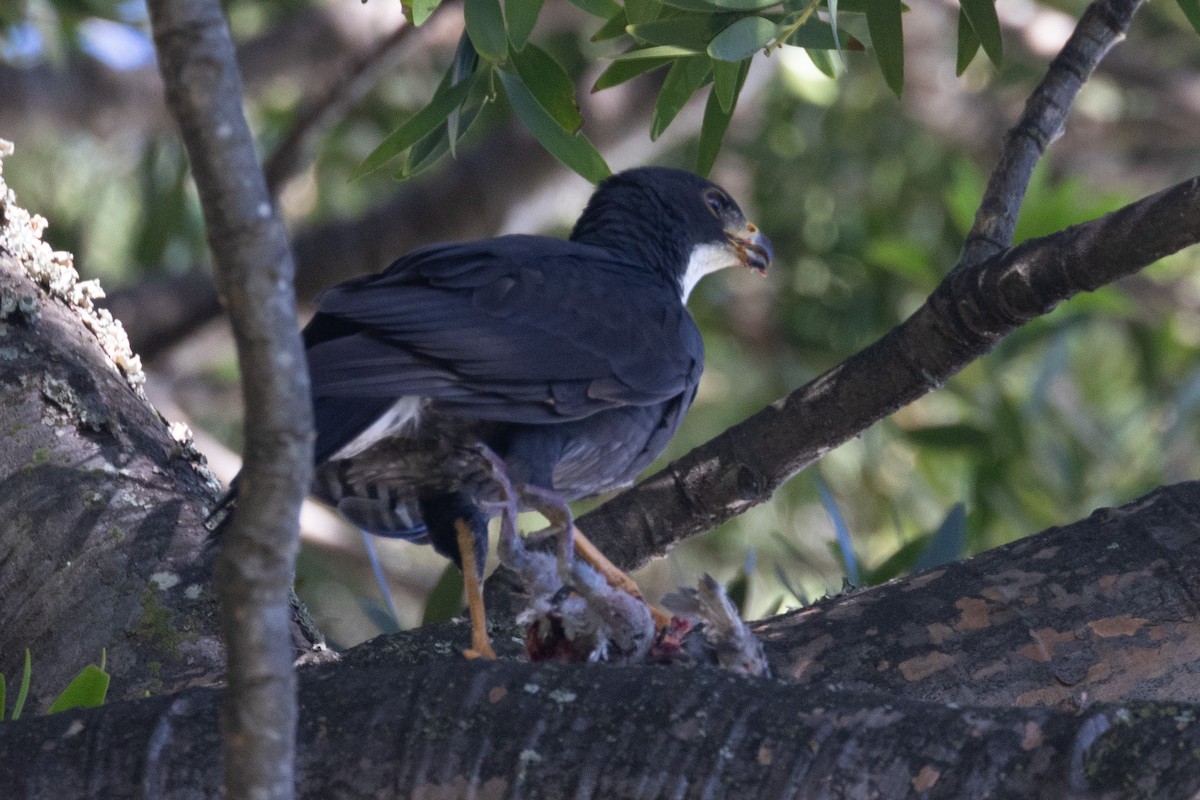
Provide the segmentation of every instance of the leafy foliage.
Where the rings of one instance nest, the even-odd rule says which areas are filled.
[[[803,48],[832,75],[837,65],[828,51],[861,50],[864,40],[838,30],[859,28],[850,17],[863,17],[887,84],[899,97],[905,80],[901,0],[841,3],[841,17],[837,0],[628,0],[621,7],[607,0],[577,0],[576,5],[602,22],[592,39],[625,48],[608,54],[613,63],[595,83],[594,92],[669,65],[651,124],[650,139],[658,139],[694,93],[711,84],[695,170],[705,175],[712,169],[753,57],[784,47]],[[414,134],[431,135],[450,114],[477,112],[476,104],[492,99],[490,94],[469,98],[467,84],[481,76],[493,88],[498,80],[515,113],[545,148],[572,169],[595,183],[610,173],[601,156],[581,133],[573,81],[551,57],[528,43],[543,4],[539,0],[465,0],[465,39],[479,56],[467,74],[445,79],[428,104],[385,140],[354,173],[359,178],[411,147]],[[960,74],[981,45],[995,65],[1000,66],[1003,46],[993,0],[964,0],[958,47]],[[410,20],[419,23],[418,8],[405,5]],[[450,147],[430,150],[439,154],[453,148],[454,136],[449,135]],[[408,168],[395,173],[400,179],[415,173]]]

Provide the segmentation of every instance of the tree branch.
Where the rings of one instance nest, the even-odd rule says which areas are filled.
[[[709,529],[770,498],[778,487],[835,447],[860,434],[872,424],[941,385],[1011,331],[1082,290],[1094,289],[1200,240],[1194,218],[1173,216],[1196,211],[1195,181],[1190,181],[1082,226],[1060,232],[996,256],[985,264],[969,261],[1009,240],[1032,167],[1062,124],[1074,96],[1094,66],[1125,29],[1142,0],[1095,0],[1031,97],[1020,123],[1012,130],[988,188],[962,260],[916,313],[881,339],[832,370],[722,434],[581,518],[579,523],[618,565],[631,569],[664,552],[679,541]],[[1129,219],[1145,220],[1151,229],[1130,233]],[[1147,219],[1154,212],[1168,215],[1153,222]]]
[[[1190,797],[1200,786],[1200,707],[1186,703],[1097,705],[1082,713],[1045,708],[1017,709],[964,708],[772,683],[708,670],[680,671],[653,668],[553,667],[503,662],[467,662],[460,659],[434,665],[361,669],[338,667],[304,675],[298,765],[302,797],[397,797],[673,798],[911,797],[948,798],[991,796],[1054,800],[1089,797]],[[15,723],[0,733],[0,764],[18,766],[7,785],[27,800],[68,800],[99,797],[218,797],[219,781],[214,759],[216,691],[193,690],[180,695]]]
[[[1200,483],[1190,482],[1163,488],[1117,509],[1101,509],[1085,520],[1039,533],[972,558],[766,620],[758,624],[774,674],[815,687],[834,684],[847,689],[934,702],[994,706],[1082,708],[1091,702],[1200,698],[1200,675],[1173,666],[1197,663],[1200,651]]]
[[[180,127],[202,203],[218,286],[229,307],[242,371],[245,408],[245,458],[240,505],[225,533],[213,580],[220,600],[222,628],[227,649],[229,686],[222,713],[225,790],[234,798],[291,798],[294,787],[295,680],[290,639],[290,592],[296,557],[298,510],[308,487],[312,468],[312,415],[293,292],[294,267],[284,228],[273,208],[242,110],[241,80],[227,23],[216,0],[150,0],[150,16],[168,103]]]
[[[1022,117],[1008,133],[998,162],[992,173],[964,247],[958,269],[975,267],[1010,246],[1021,206],[1034,168],[1051,143],[1062,135],[1068,114],[1076,96],[1100,61],[1124,35],[1134,15],[1145,0],[1096,0],[1088,6],[1062,50],[1050,65],[1044,78],[1028,99]]]
[[[1164,488],[1125,506],[905,580],[831,599],[759,625],[777,679],[745,679],[714,670],[467,662],[455,652],[470,638],[465,625],[434,627],[377,639],[348,652],[342,662],[304,671],[298,757],[301,797],[442,796],[762,798],[821,797],[1186,797],[1200,790],[1200,707],[1186,701],[1198,696],[1200,560],[1200,482]],[[216,796],[220,778],[209,754],[216,745],[216,691],[188,692],[0,726],[0,770],[12,791],[31,800],[111,796]]]
[[[312,141],[331,126],[337,117],[361,101],[375,86],[380,76],[398,63],[400,47],[412,36],[415,27],[406,22],[346,67],[341,75],[321,92],[302,103],[287,133],[270,154],[264,165],[265,178],[272,195],[276,195],[282,186],[307,163]]]
[[[858,435],[872,424],[937,387],[992,348],[1002,337],[1081,291],[1091,291],[1200,241],[1200,178],[1194,178],[1103,217],[1018,246],[972,271],[955,270],[941,283],[919,310],[881,339],[823,375],[695,449],[656,474],[580,518],[579,525],[623,568],[633,568],[664,552],[681,539],[709,529],[766,500],[782,484],[835,447]]]
[[[162,419],[135,391],[100,342],[120,338],[119,329],[93,314],[67,258],[36,265],[20,257],[11,246],[18,220],[29,216],[4,199],[5,186],[0,184],[0,362],[0,428],[5,432],[0,467],[0,674],[19,677],[24,649],[31,650],[33,667],[29,711],[44,710],[80,669],[107,653],[111,698],[128,698],[216,682],[223,669],[223,652],[217,633],[215,604],[209,590],[210,564],[203,518],[219,487],[200,465],[202,457],[172,437]]]

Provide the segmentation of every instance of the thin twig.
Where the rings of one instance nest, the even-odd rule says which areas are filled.
[[[245,408],[245,460],[238,511],[224,536],[214,575],[228,662],[229,688],[221,708],[225,797],[287,800],[294,796],[296,698],[290,634],[290,592],[297,548],[297,518],[312,470],[312,423],[308,382],[293,293],[294,266],[284,226],[273,207],[242,109],[242,83],[227,22],[217,0],[150,0],[148,5],[167,102],[180,127],[203,208],[216,281],[229,310],[242,371]]]
[[[1061,136],[1072,104],[1087,79],[1111,48],[1122,39],[1134,15],[1145,0],[1096,0],[1085,11],[1065,45],[1049,66],[1045,76],[1028,99],[1022,117],[1007,134],[1002,152],[991,175],[972,228],[968,233],[958,269],[974,268],[1011,245],[1020,208],[1034,168],[1051,143]]]
[[[394,68],[399,60],[401,47],[413,34],[416,29],[406,21],[392,33],[352,62],[341,76],[317,95],[303,102],[288,132],[266,159],[264,168],[267,184],[272,196],[276,196],[286,181],[301,170],[313,141],[330,127],[350,108],[358,104],[376,86],[381,75]]]

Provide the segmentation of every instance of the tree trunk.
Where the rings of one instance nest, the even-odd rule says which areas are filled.
[[[4,207],[8,241],[0,241],[0,360],[0,428],[6,435],[0,458],[0,672],[12,682],[18,678],[26,647],[32,654],[31,710],[44,708],[85,664],[98,661],[106,648],[112,696],[129,698],[216,683],[224,670],[210,586],[210,560],[202,520],[217,488],[196,453],[172,437],[165,422],[131,384],[101,346],[101,337],[120,337],[112,328],[88,328],[90,300],[78,293],[70,265],[19,261],[13,254],[14,205]],[[47,292],[30,277],[31,266],[47,278],[56,267],[57,291]]]

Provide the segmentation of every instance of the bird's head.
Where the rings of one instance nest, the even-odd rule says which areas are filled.
[[[623,253],[659,271],[678,284],[683,302],[702,276],[725,267],[744,266],[765,274],[773,255],[769,239],[747,218],[737,204],[723,188],[687,171],[658,167],[644,167],[619,173],[601,182],[574,228],[570,238]]]

